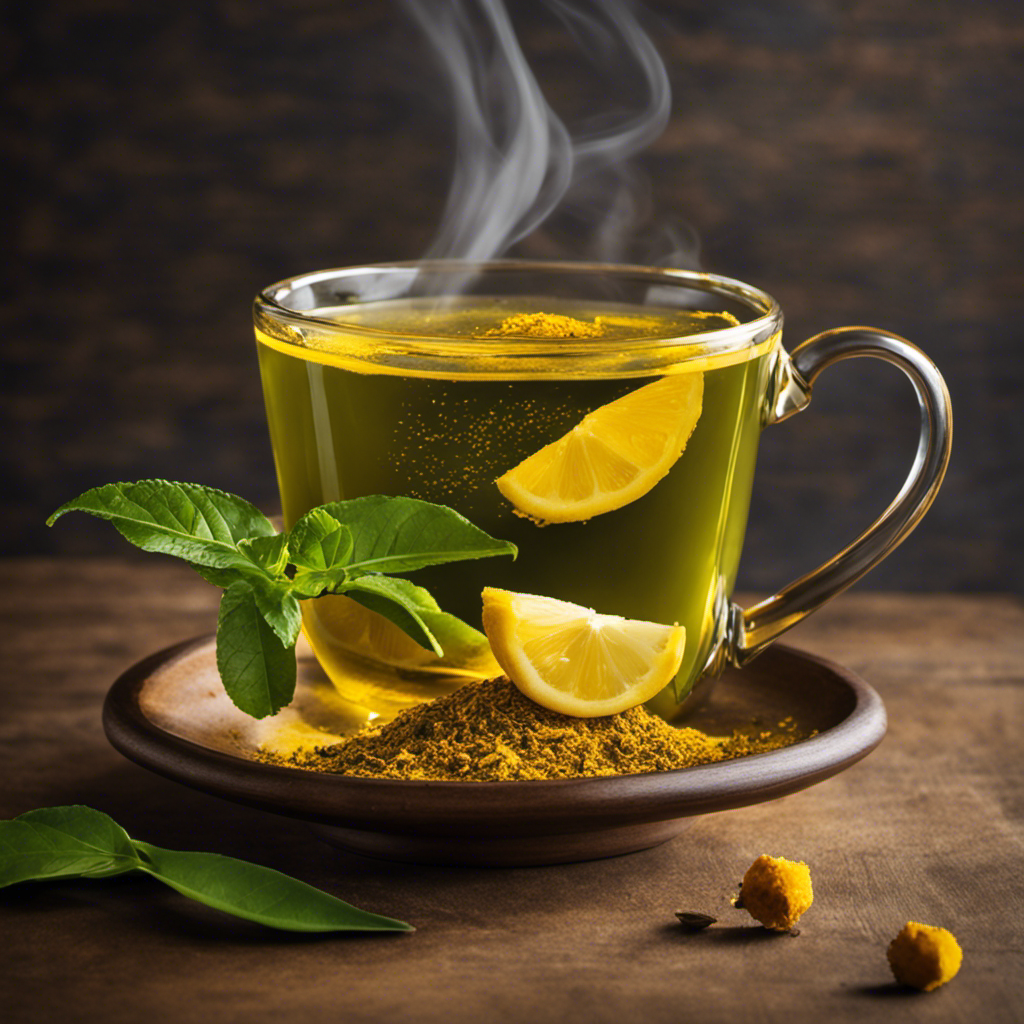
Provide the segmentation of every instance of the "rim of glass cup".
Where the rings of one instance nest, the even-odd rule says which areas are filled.
[[[721,365],[748,359],[775,346],[783,320],[780,304],[765,291],[733,278],[701,271],[619,264],[521,260],[466,261],[423,260],[350,266],[310,272],[275,282],[258,293],[254,303],[254,320],[274,346],[317,362],[357,369],[359,364],[372,364],[374,371],[411,372],[449,376],[559,376],[571,359],[573,375],[618,376],[665,372],[679,363]],[[693,293],[709,294],[739,304],[753,315],[738,325],[681,336],[661,334],[631,338],[499,338],[478,338],[383,328],[316,314],[319,309],[407,298],[411,289],[431,274],[455,283],[453,290],[423,291],[415,298],[439,301],[463,293],[461,284],[472,284],[469,294],[478,297],[492,294],[480,289],[482,280],[539,274],[541,285],[528,293],[531,297],[558,296],[550,282],[600,278],[647,289],[645,302],[626,302],[639,309],[647,307],[700,309]],[[344,346],[331,345],[343,336]],[[518,292],[499,292],[505,297]]]

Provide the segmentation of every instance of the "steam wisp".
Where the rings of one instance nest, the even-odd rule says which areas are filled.
[[[425,257],[480,261],[498,257],[546,222],[555,210],[571,227],[576,243],[566,256],[610,262],[632,261],[675,266],[696,266],[696,239],[663,221],[641,239],[637,233],[653,220],[651,189],[646,175],[628,161],[662,133],[671,113],[671,91],[664,64],[631,7],[621,0],[543,0],[543,4],[561,20],[614,93],[619,82],[643,97],[636,109],[595,114],[570,131],[549,105],[523,53],[502,0],[405,0],[443,67],[453,96],[456,134],[454,175],[438,232]]]

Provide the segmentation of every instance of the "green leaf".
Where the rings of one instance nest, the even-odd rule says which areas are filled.
[[[68,511],[79,510],[109,520],[127,539],[143,549],[182,557],[207,581],[224,589],[217,629],[217,663],[226,692],[241,710],[256,718],[274,714],[293,699],[296,673],[294,647],[300,630],[300,599],[351,592],[354,599],[393,622],[420,644],[440,656],[454,648],[486,652],[486,640],[478,632],[442,612],[427,592],[401,581],[387,581],[383,574],[405,573],[429,565],[501,555],[517,556],[515,544],[493,538],[450,508],[410,498],[391,498],[379,495],[331,503],[306,513],[287,534],[278,534],[268,519],[240,497],[199,485],[153,479],[94,488],[60,507],[47,521],[50,525]],[[442,634],[454,638],[452,645],[441,644]]]
[[[233,915],[279,929],[308,932],[347,931],[414,931],[404,922],[366,912],[280,872],[231,857],[214,854],[171,851],[130,839],[121,827],[108,816],[87,806],[74,805],[33,810],[12,820],[0,821],[0,888],[19,882],[67,877],[105,877],[134,870],[143,871],[191,899]]]
[[[279,578],[283,576],[289,561],[288,539],[285,534],[276,534],[272,536],[258,536],[239,540],[237,547],[270,577]]]
[[[301,611],[299,601],[294,593],[290,582],[277,583],[268,581],[255,581],[252,585],[253,592],[257,607],[264,620],[271,628],[284,647],[291,648],[295,646],[299,634],[301,622]]]
[[[431,650],[440,657],[445,653],[426,621],[423,611],[439,611],[438,606],[428,591],[403,579],[376,575],[367,575],[350,582],[343,591],[346,596],[372,611],[387,618],[423,647]]]
[[[401,578],[368,576],[359,578],[351,588],[344,590],[345,596],[386,617],[423,646],[438,652],[433,643],[423,641],[430,634],[446,658],[471,664],[490,656],[490,647],[486,636],[457,617],[442,610],[428,590]],[[412,629],[407,629],[400,617],[402,611],[415,612],[415,629],[425,633],[422,640]],[[376,593],[367,593],[368,582],[370,587],[377,587]],[[391,610],[386,606],[397,599],[401,604],[391,604]],[[363,586],[363,592],[356,591],[357,586]]]
[[[12,820],[0,821],[0,888],[22,881],[50,879],[60,877],[101,877],[126,872],[138,866],[138,858],[126,833],[107,815],[85,806],[74,805],[30,811]]]
[[[419,613],[430,631],[441,646],[446,658],[469,665],[478,661],[485,656],[490,660],[491,654],[489,642],[484,634],[457,617],[440,609],[431,596],[432,608],[420,606]]]
[[[352,535],[350,530],[321,508],[315,508],[297,522],[289,533],[289,547],[296,572],[292,585],[295,593],[304,598],[317,597],[326,591],[337,592],[348,577],[347,564],[352,551]]]
[[[260,613],[285,647],[294,647],[299,634],[301,619],[299,597],[306,596],[284,575],[278,580],[269,579],[255,564],[249,570],[233,568],[215,568],[193,564],[190,566],[208,582],[226,590],[236,583],[243,583],[252,589],[255,602]]]
[[[450,508],[411,498],[392,498],[377,495],[326,504],[321,510],[351,530],[353,545],[348,567],[350,573],[403,573],[434,564],[502,555],[516,556],[517,548],[510,542],[495,539]]]
[[[49,526],[68,511],[82,511],[110,521],[127,540],[144,550],[168,554],[205,566],[245,568],[253,563],[238,549],[238,541],[253,537],[274,535],[274,527],[255,507],[237,496],[201,485],[153,479],[129,483],[115,483],[92,489],[60,507],[47,521]]]
[[[299,568],[317,571],[347,564],[352,551],[353,543],[351,530],[343,525],[323,508],[315,508],[299,519],[288,534],[288,539],[292,563]]]
[[[256,566],[251,563],[244,567],[217,568],[189,562],[190,567],[194,570],[205,580],[215,586],[226,589],[236,582],[247,582],[251,584],[257,579],[266,580],[265,574]]]
[[[250,583],[241,581],[231,584],[223,594],[218,618],[216,650],[217,665],[225,690],[238,708],[252,717],[261,718],[275,714],[293,699],[296,679],[296,662],[294,648],[284,645],[264,618]]]
[[[412,927],[403,922],[363,911],[305,883],[271,869],[219,854],[170,851],[135,840],[133,845],[141,858],[140,868],[185,896],[222,911],[278,929],[306,932],[342,931],[412,931]]]
[[[310,599],[318,597],[326,593],[340,593],[344,591],[344,585],[348,578],[348,574],[343,566],[333,570],[315,571],[298,570],[291,583],[292,592],[300,599]]]

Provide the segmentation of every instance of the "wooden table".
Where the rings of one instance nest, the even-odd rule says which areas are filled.
[[[1008,596],[845,595],[791,634],[792,642],[857,670],[881,692],[891,714],[889,737],[867,760],[826,783],[771,804],[704,817],[678,839],[648,852],[599,862],[531,869],[463,869],[393,865],[346,856],[309,837],[303,825],[204,796],[135,767],[107,745],[100,726],[100,700],[113,678],[140,656],[214,626],[217,593],[184,568],[155,558],[130,564],[110,561],[15,561],[1,564],[3,713],[0,717],[0,818],[37,807],[82,802],[112,814],[133,836],[171,847],[217,851],[269,864],[368,909],[411,921],[419,930],[413,935],[306,937],[283,935],[200,908],[146,878],[20,885],[0,892],[0,1018],[7,1022],[318,1022],[625,1022],[912,1021],[975,1022],[1024,1020],[1022,868],[1024,607]],[[761,852],[808,861],[817,897],[797,937],[768,935],[728,903],[745,868]],[[908,918],[951,928],[965,949],[964,966],[954,982],[930,995],[908,994],[892,985],[885,957],[887,944]],[[709,932],[685,935],[672,915],[679,908],[710,912],[721,920]]]

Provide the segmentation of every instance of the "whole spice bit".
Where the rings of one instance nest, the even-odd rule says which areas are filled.
[[[716,922],[717,919],[709,915],[693,912],[676,911],[675,915],[678,919],[684,930],[694,932],[706,929]]]
[[[962,950],[954,936],[947,929],[909,921],[888,947],[887,955],[894,977],[898,983],[924,991],[931,991],[952,979],[959,971],[962,961]]]
[[[517,314],[507,317],[496,327],[485,332],[485,336],[496,337],[561,338],[568,339],[601,337],[604,333],[604,327],[599,316],[592,323],[564,315],[538,312]]]
[[[805,863],[761,854],[744,874],[739,896],[734,902],[734,906],[746,910],[765,927],[780,931],[790,931],[797,921],[811,906],[813,899],[810,871]]]
[[[673,727],[641,706],[608,717],[580,718],[545,709],[524,696],[506,677],[465,685],[451,694],[401,712],[393,721],[382,726],[373,725],[339,744],[298,751],[284,760],[264,751],[261,759],[324,772],[381,778],[446,781],[501,781],[554,779],[633,774],[689,767],[785,746],[801,738],[794,732],[774,736],[769,740],[754,740],[742,730],[729,737],[711,737],[696,729]]]

